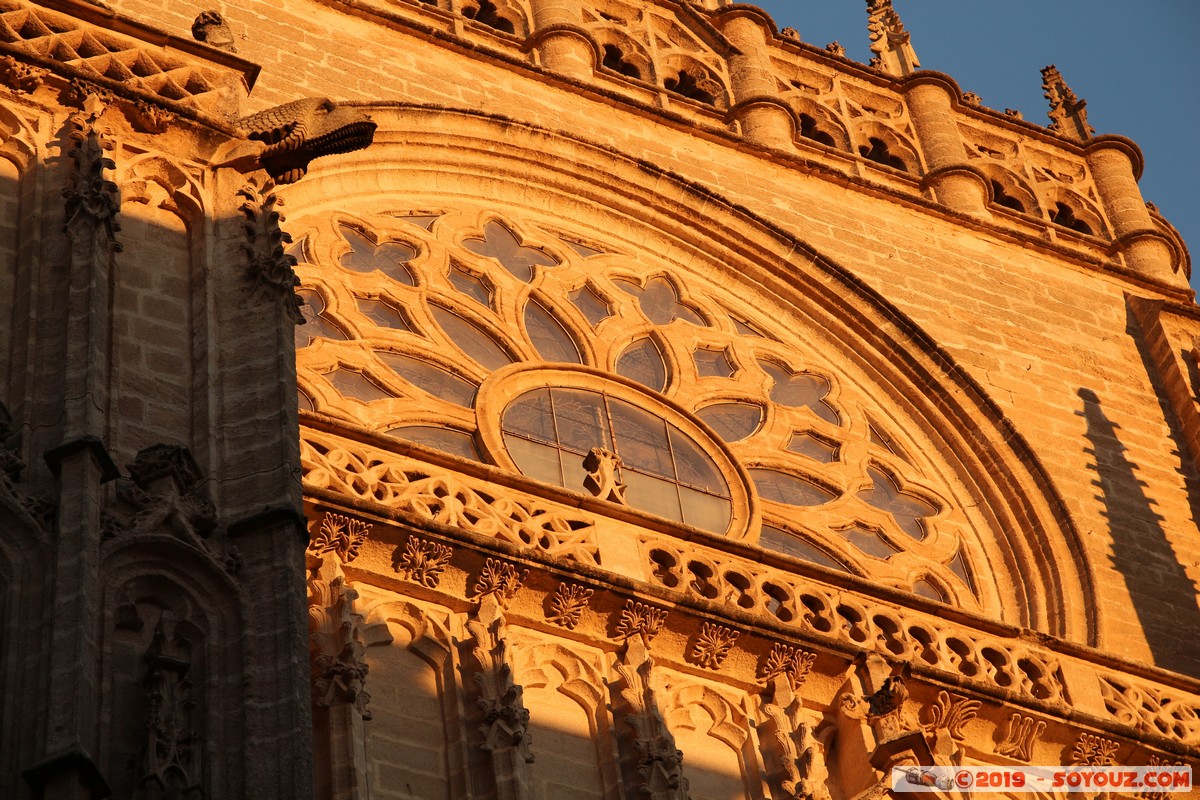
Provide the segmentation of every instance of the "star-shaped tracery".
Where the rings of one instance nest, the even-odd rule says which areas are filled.
[[[490,221],[484,227],[482,237],[465,238],[462,243],[463,247],[481,256],[495,259],[518,280],[527,283],[533,278],[535,268],[539,266],[550,267],[557,265],[559,261],[547,253],[536,248],[524,246],[512,231],[500,222]]]
[[[534,241],[566,242],[556,255],[522,243],[513,226],[493,219],[476,235],[452,213],[416,220],[403,217],[376,232],[359,223],[333,225],[334,239],[302,240],[300,268],[308,323],[297,330],[297,347],[315,359],[300,401],[320,413],[338,413],[329,389],[352,402],[343,413],[360,425],[365,408],[380,432],[467,459],[496,463],[491,451],[480,451],[478,401],[488,374],[514,364],[581,365],[595,374],[614,373],[645,387],[702,422],[746,468],[762,506],[762,546],[831,569],[876,577],[940,602],[973,596],[974,578],[968,555],[954,534],[944,535],[945,506],[921,479],[911,480],[912,462],[880,415],[864,413],[834,372],[794,348],[792,332],[775,331],[770,320],[711,286],[693,288],[659,266],[616,262],[614,255],[574,245],[557,234],[522,225]],[[509,405],[502,442],[526,477],[587,493],[603,482],[607,501],[650,504],[642,510],[718,532],[730,516],[728,500],[699,441],[673,427],[659,431],[654,413],[623,400],[547,385],[546,394],[525,394],[520,407]],[[583,466],[597,449],[612,454],[613,480],[600,482],[597,464]],[[374,272],[388,276],[373,285],[357,277]]]

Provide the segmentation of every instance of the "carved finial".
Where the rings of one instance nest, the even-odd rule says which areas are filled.
[[[1042,69],[1044,95],[1050,102],[1049,117],[1051,121],[1048,128],[1066,137],[1085,142],[1095,130],[1087,123],[1086,101],[1078,99],[1074,93],[1066,84],[1061,74],[1055,65],[1050,65]]]
[[[867,0],[868,28],[871,43],[870,48],[875,55],[871,64],[893,75],[908,75],[920,67],[920,63],[910,43],[910,36],[892,5],[892,0]]]
[[[194,38],[211,46],[231,52],[236,52],[233,35],[226,21],[217,10],[208,10],[200,13],[193,22],[191,29]]]
[[[621,470],[623,463],[619,456],[603,448],[596,447],[591,449],[583,461],[583,466],[587,473],[584,482],[585,488],[600,499],[622,504],[628,504],[625,495],[626,485],[621,478]]]
[[[839,57],[846,57],[846,49],[836,40],[829,43],[825,46],[825,51]]]

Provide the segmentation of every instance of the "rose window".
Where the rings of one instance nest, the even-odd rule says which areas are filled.
[[[941,602],[978,608],[973,567],[983,556],[966,534],[973,526],[936,466],[874,398],[868,384],[843,378],[835,360],[776,314],[733,296],[722,286],[650,256],[486,212],[363,216],[340,215],[313,221],[294,244],[307,323],[296,330],[302,408],[456,457],[488,463],[524,476],[533,492],[543,484],[703,530],[757,542],[764,548],[832,570],[862,576]],[[746,530],[749,502],[757,503],[763,524]]]

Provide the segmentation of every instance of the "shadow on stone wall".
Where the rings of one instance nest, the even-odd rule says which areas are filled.
[[[1097,393],[1081,387],[1077,392],[1083,403],[1082,415],[1087,423],[1086,435],[1091,445],[1086,451],[1092,458],[1100,500],[1111,529],[1113,565],[1124,578],[1137,617],[1142,626],[1155,663],[1160,667],[1192,675],[1200,675],[1200,662],[1192,645],[1193,637],[1184,633],[1200,630],[1200,609],[1196,604],[1196,587],[1180,564],[1163,528],[1163,518],[1154,510],[1155,502],[1146,494],[1144,482],[1137,477],[1137,466],[1126,457],[1126,449],[1119,437],[1120,426],[1107,419]],[[1112,641],[1109,646],[1120,656],[1120,641]]]

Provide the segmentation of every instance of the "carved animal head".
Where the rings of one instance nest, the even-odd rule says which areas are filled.
[[[305,176],[310,161],[323,156],[363,149],[371,144],[377,125],[370,118],[359,110],[339,105],[325,98],[307,98],[267,110],[241,120],[239,125],[247,131],[248,138],[267,143],[268,147],[260,157],[262,165],[278,184],[292,183]]]

